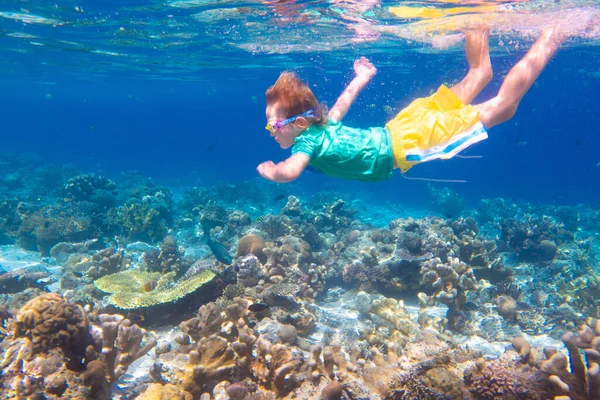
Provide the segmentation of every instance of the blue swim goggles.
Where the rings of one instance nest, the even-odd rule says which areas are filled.
[[[316,117],[315,113],[319,108],[318,106],[310,110],[304,112],[294,117],[281,121],[278,120],[274,122],[268,122],[265,128],[267,130],[271,133],[275,133],[279,130],[284,126],[294,122],[299,118],[302,117],[306,118],[311,117]]]

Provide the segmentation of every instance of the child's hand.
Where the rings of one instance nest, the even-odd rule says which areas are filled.
[[[356,76],[361,78],[367,81],[369,80],[376,74],[377,70],[371,62],[365,57],[362,57],[354,62],[354,69]]]
[[[273,181],[275,176],[276,166],[273,161],[268,161],[261,163],[257,168],[257,172],[264,178]]]

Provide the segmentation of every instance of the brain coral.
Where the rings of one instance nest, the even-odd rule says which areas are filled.
[[[265,242],[263,238],[255,234],[248,234],[239,239],[238,245],[238,250],[237,257],[242,257],[251,254],[255,255],[259,259],[262,264],[266,263],[267,259],[266,255],[263,251],[265,247]]]
[[[45,293],[29,301],[19,312],[13,327],[13,331],[16,337],[25,337],[30,338],[34,352],[46,352],[51,349],[58,347],[62,349],[65,356],[70,359],[69,367],[76,368],[84,357],[87,345],[91,343],[91,338],[89,330],[89,322],[85,313],[81,306],[69,303],[61,296],[55,293]]]
[[[129,270],[105,276],[93,282],[98,289],[112,294],[107,300],[117,307],[125,309],[133,309],[151,306],[164,303],[169,303],[179,299],[193,292],[206,283],[211,281],[215,276],[213,272],[206,270],[189,278],[173,282],[174,273],[162,274],[158,272],[153,273],[136,270]]]

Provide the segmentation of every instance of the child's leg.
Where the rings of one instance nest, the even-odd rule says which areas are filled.
[[[451,89],[464,104],[470,104],[473,100],[492,79],[493,74],[489,54],[489,29],[486,28],[468,32],[466,36],[465,45],[465,51],[469,66],[469,71],[465,78],[459,83],[451,88]]]
[[[515,114],[518,104],[546,65],[561,43],[555,28],[546,28],[529,51],[510,71],[506,77],[501,87],[497,96],[483,103],[476,106],[480,112],[480,119],[486,128],[490,128],[493,126],[508,120]]]

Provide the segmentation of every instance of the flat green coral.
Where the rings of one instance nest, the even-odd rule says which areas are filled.
[[[95,286],[102,291],[113,294],[107,300],[115,306],[124,309],[133,309],[152,306],[159,304],[172,302],[183,297],[209,282],[215,277],[214,273],[208,270],[187,279],[183,279],[176,282],[173,281],[174,273],[163,274],[159,272],[149,272],[134,270],[130,270],[108,275],[93,282]],[[155,282],[154,289],[148,291],[148,282]]]

